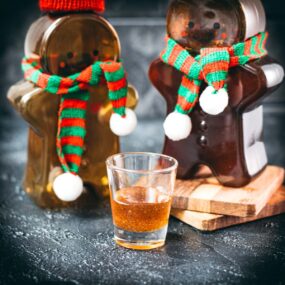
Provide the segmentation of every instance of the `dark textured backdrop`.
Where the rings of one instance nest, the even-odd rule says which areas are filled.
[[[147,119],[163,118],[165,111],[165,102],[149,82],[147,75],[148,67],[151,61],[158,56],[164,44],[165,24],[165,16],[168,4],[168,0],[107,0],[106,15],[117,30],[122,44],[122,54],[129,77],[130,82],[136,86],[140,95],[140,103],[136,111],[141,119]],[[9,86],[22,78],[20,63],[23,53],[23,45],[26,33],[30,25],[40,15],[36,0],[19,1],[7,1],[1,4],[0,31],[1,46],[0,53],[0,63],[2,67],[0,79],[0,104],[1,112],[8,114],[15,118],[15,113],[6,101],[6,91]],[[270,162],[285,166],[284,141],[285,137],[283,123],[285,116],[285,83],[281,88],[265,102],[265,139]],[[277,59],[285,66],[285,5],[283,0],[264,0],[264,5],[266,9],[268,21],[268,30],[270,34],[268,48],[271,55]]]
[[[0,284],[122,284],[242,284],[285,284],[285,215],[278,217],[209,234],[201,233],[171,218],[167,242],[164,248],[149,252],[133,252],[115,246],[112,240],[113,231],[108,202],[90,200],[85,209],[79,209],[57,211],[41,210],[30,201],[21,188],[21,179],[26,159],[26,125],[12,109],[7,102],[6,93],[9,86],[22,78],[20,63],[23,53],[23,46],[25,35],[29,26],[39,15],[36,0],[11,0],[0,3],[0,156]],[[139,127],[133,135],[123,140],[122,144],[123,150],[160,152],[163,142],[162,121],[165,110],[165,103],[149,83],[147,73],[149,64],[159,53],[163,46],[165,15],[168,0],[107,0],[107,8],[106,15],[114,25],[118,32],[121,40],[124,61],[129,74],[129,78],[139,91],[141,99],[137,112],[140,118]],[[265,139],[270,162],[285,166],[285,154],[284,150],[285,132],[284,122],[285,114],[284,85],[265,103]],[[268,18],[268,29],[270,33],[269,52],[285,66],[285,17],[284,0],[264,0]]]

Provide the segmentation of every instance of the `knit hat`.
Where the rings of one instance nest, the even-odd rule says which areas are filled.
[[[103,0],[39,0],[39,5],[41,10],[45,12],[49,12],[52,11],[56,12],[71,11],[89,11],[104,12],[105,6],[105,1]]]
[[[229,99],[226,81],[228,77],[228,72],[230,67],[239,66],[256,59],[264,56],[268,53],[265,48],[265,44],[267,39],[267,33],[263,32],[251,38],[244,42],[238,43],[230,47],[212,48],[203,48],[198,56],[194,57],[184,48],[177,43],[174,39],[167,37],[166,39],[167,45],[161,54],[160,57],[163,62],[171,66],[183,73],[182,81],[178,93],[177,103],[174,111],[168,115],[164,123],[165,135],[174,141],[178,141],[187,138],[190,134],[192,128],[192,124],[189,115],[199,100],[201,110],[210,115],[217,115],[223,112],[227,107],[229,103]],[[200,96],[200,88],[203,81],[207,83],[208,87],[204,90]]]

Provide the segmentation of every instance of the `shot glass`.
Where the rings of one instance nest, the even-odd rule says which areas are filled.
[[[171,206],[171,201],[175,183],[178,163],[174,158],[163,155],[151,153],[122,153],[109,157],[106,162],[110,189],[111,195],[110,194],[115,239],[116,243],[127,248],[141,250],[147,250],[163,246],[165,242],[166,237]]]

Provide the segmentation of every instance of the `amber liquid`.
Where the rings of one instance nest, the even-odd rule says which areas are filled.
[[[111,199],[113,216],[114,224],[120,228],[132,232],[148,232],[158,230],[167,225],[170,211],[171,201],[170,197],[154,188],[134,187],[120,189],[116,194],[115,199]]]
[[[111,202],[114,226],[115,226],[115,240],[120,245],[128,248],[142,250],[155,248],[163,245],[165,240],[167,229],[171,205],[171,197],[155,188],[148,188],[137,186],[134,187],[124,188],[116,192],[115,196],[111,198]]]

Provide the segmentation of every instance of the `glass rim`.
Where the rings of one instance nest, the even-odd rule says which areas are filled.
[[[170,156],[162,154],[155,153],[149,152],[121,152],[123,153],[119,153],[109,156],[106,160],[106,164],[109,169],[114,170],[130,173],[147,174],[152,174],[167,173],[176,170],[178,166],[178,161],[174,158]],[[117,166],[110,162],[116,157],[119,157],[124,155],[131,155],[129,156],[142,155],[151,157],[158,157],[166,159],[173,162],[173,165],[166,168],[154,170],[139,170],[129,169]]]

